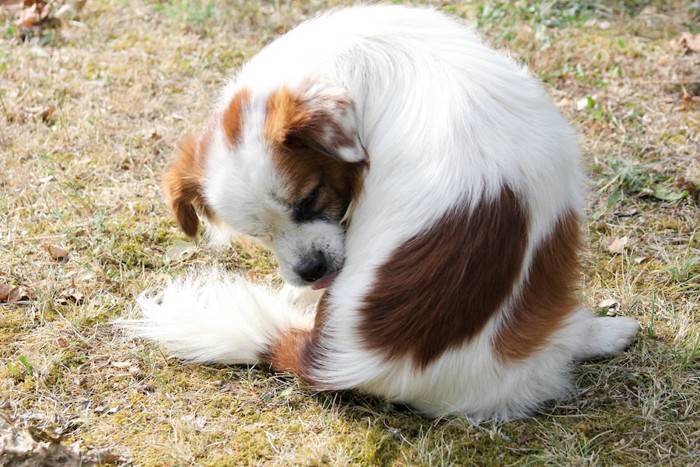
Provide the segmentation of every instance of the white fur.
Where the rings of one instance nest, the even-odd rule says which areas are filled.
[[[271,344],[278,335],[290,329],[312,329],[314,313],[304,313],[303,308],[294,308],[287,300],[268,288],[247,281],[241,277],[228,275],[215,268],[205,273],[195,274],[169,282],[163,293],[155,296],[147,292],[141,295],[138,302],[142,315],[142,319],[117,321],[119,325],[131,331],[134,335],[161,343],[171,355],[192,363],[217,362],[227,364],[243,364],[257,362],[258,352]]]
[[[326,242],[344,258],[344,265],[332,286],[321,346],[324,350],[322,365],[312,376],[326,388],[358,388],[393,400],[407,402],[432,415],[463,413],[476,418],[507,418],[523,416],[545,400],[561,397],[570,389],[570,367],[573,360],[620,352],[634,338],[638,325],[632,319],[596,319],[581,308],[549,340],[546,346],[523,361],[503,363],[494,355],[492,342],[501,319],[509,312],[507,303],[476,338],[444,353],[423,371],[415,370],[409,357],[386,361],[384,354],[364,348],[359,333],[361,299],[373,286],[376,271],[400,245],[416,233],[423,232],[453,206],[496,196],[505,183],[528,205],[530,232],[522,274],[513,290],[513,298],[525,280],[533,252],[566,211],[582,212],[583,180],[575,134],[551,102],[542,86],[520,65],[487,47],[471,30],[432,10],[391,7],[360,7],[337,11],[306,23],[266,47],[244,67],[222,92],[220,109],[224,108],[239,89],[251,90],[251,104],[245,109],[242,141],[233,150],[226,145],[220,129],[207,156],[206,199],[224,221],[243,233],[275,239],[268,242],[280,260],[284,277],[299,285],[290,268],[302,252]],[[342,124],[345,130],[356,133],[371,159],[361,197],[355,201],[347,233],[294,227],[288,223],[286,208],[278,203],[286,189],[274,169],[263,133],[266,98],[280,86],[299,87],[311,77],[331,86],[312,92],[345,92],[354,103],[356,120]],[[144,319],[131,325],[140,335],[164,344],[172,354],[186,360],[231,363],[256,363],[258,353],[281,331],[295,327],[310,329],[312,318],[289,303],[308,303],[300,293],[278,295],[240,280],[218,277],[171,282],[163,293],[163,301],[141,298]],[[360,158],[357,146],[339,155],[354,162]]]

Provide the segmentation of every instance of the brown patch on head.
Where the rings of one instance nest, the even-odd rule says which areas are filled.
[[[527,280],[510,314],[499,330],[494,343],[495,348],[501,360],[522,360],[546,345],[548,337],[555,331],[561,327],[566,317],[576,310],[579,304],[576,285],[579,279],[580,269],[578,254],[581,244],[579,217],[575,212],[571,211],[560,218],[551,234],[535,251]]]
[[[197,234],[199,223],[198,211],[210,220],[215,222],[215,215],[209,206],[205,202],[203,195],[202,186],[205,169],[205,158],[212,140],[214,130],[211,123],[207,128],[198,138],[191,135],[185,138],[178,146],[171,164],[162,179],[162,185],[166,198],[177,221],[181,228],[187,235],[192,237]],[[223,112],[221,123],[229,143],[234,146],[239,140],[243,122],[243,109],[249,98],[249,92],[244,89],[234,95],[230,102]]]
[[[351,102],[342,100],[324,105],[309,100],[301,94],[282,88],[268,98],[265,126],[265,134],[272,147],[273,161],[287,185],[291,203],[301,200],[318,188],[318,196],[313,209],[323,217],[337,221],[341,219],[352,199],[358,195],[361,189],[363,172],[367,161],[349,162],[339,155],[337,149],[346,147],[357,139],[357,135],[348,135],[342,130],[332,114],[336,112],[341,112],[343,105],[352,106]],[[363,158],[367,156],[359,145],[363,153]]]
[[[378,271],[374,286],[363,302],[360,332],[368,348],[383,351],[389,359],[409,355],[417,368],[424,368],[448,349],[459,346],[478,334],[509,297],[520,274],[525,249],[527,244],[528,218],[525,207],[514,192],[505,186],[496,198],[483,200],[471,210],[461,207],[452,208],[430,229],[412,238],[396,249],[388,260]]]
[[[183,231],[189,236],[196,236],[199,224],[199,220],[195,206],[205,209],[202,194],[202,181],[204,174],[202,155],[202,146],[209,143],[203,141],[198,143],[194,136],[188,136],[179,145],[176,151],[174,159],[162,179],[162,185],[166,198],[177,221]]]
[[[223,116],[223,130],[230,145],[234,146],[238,143],[243,124],[243,114],[244,108],[249,101],[249,91],[246,89],[242,89],[235,94],[225,109]]]

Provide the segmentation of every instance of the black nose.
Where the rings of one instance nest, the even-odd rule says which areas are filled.
[[[324,254],[320,251],[315,251],[302,259],[295,267],[295,272],[303,279],[308,282],[314,282],[324,276],[328,270],[328,266]]]

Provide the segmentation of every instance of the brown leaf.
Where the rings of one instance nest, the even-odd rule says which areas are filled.
[[[622,254],[626,246],[629,242],[629,237],[626,236],[622,237],[616,237],[608,246],[608,250],[612,255],[618,254]]]
[[[54,261],[64,262],[68,260],[69,251],[64,248],[54,245],[46,245],[46,249]]]
[[[55,105],[53,104],[49,104],[48,106],[41,110],[38,114],[38,115],[44,123],[49,122],[57,109]]]
[[[700,34],[692,34],[688,32],[684,32],[678,40],[672,40],[670,43],[671,47],[678,51],[688,54],[693,52],[696,53],[700,52]]]
[[[529,435],[526,429],[523,429],[519,435],[517,440],[518,444],[523,445],[527,444],[529,440]]]
[[[19,18],[15,21],[15,25],[21,30],[27,28],[37,25],[44,21],[48,18],[51,7],[45,1],[24,0],[24,8],[21,13]]]
[[[36,298],[34,294],[30,291],[21,286],[14,286],[6,284],[0,284],[0,303],[14,303],[22,301],[32,300]]]
[[[67,304],[71,303],[79,305],[83,303],[84,299],[84,295],[73,285],[61,293],[62,303]]]

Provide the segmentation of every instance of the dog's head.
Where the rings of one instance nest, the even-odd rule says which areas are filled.
[[[278,258],[282,275],[290,284],[326,287],[342,267],[344,260],[344,216],[361,189],[363,172],[367,164],[367,154],[359,139],[354,105],[347,92],[332,85],[315,81],[306,81],[300,85],[278,88],[271,92],[259,93],[243,88],[233,93],[221,110],[214,114],[207,127],[197,138],[186,139],[178,148],[173,162],[163,178],[164,191],[173,212],[183,231],[191,237],[197,234],[199,223],[198,213],[212,223],[255,238],[271,249]]]

